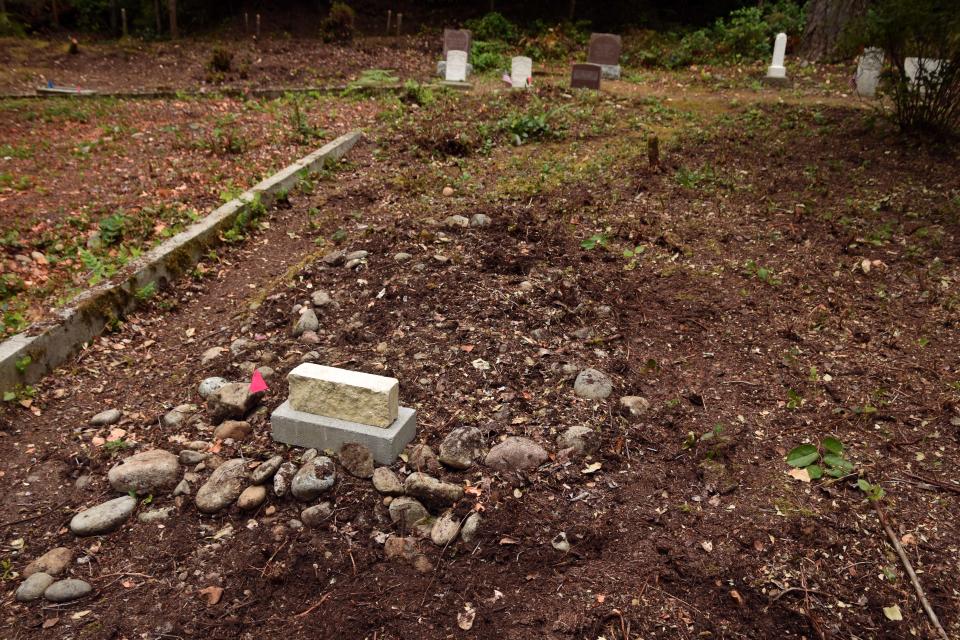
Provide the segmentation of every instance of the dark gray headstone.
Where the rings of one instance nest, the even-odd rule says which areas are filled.
[[[444,29],[443,50],[443,56],[446,60],[448,50],[466,51],[469,58],[471,39],[471,31],[464,29]]]
[[[595,64],[616,66],[614,65],[619,65],[619,59],[621,51],[621,37],[615,34],[593,33],[590,39],[587,61]]]
[[[587,88],[596,90],[600,90],[600,86],[602,71],[601,65],[590,63],[579,63],[572,65],[571,82],[571,88]]]

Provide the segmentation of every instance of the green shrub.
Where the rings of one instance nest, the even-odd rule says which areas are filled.
[[[348,42],[352,40],[355,32],[355,22],[356,16],[355,12],[350,6],[343,2],[334,2],[327,17],[321,23],[320,31],[322,39],[326,42]]]
[[[215,47],[212,51],[208,66],[211,71],[221,73],[229,72],[232,66],[233,52],[221,47]]]
[[[744,7],[731,12],[726,18],[718,18],[712,26],[680,35],[675,33],[664,36],[652,36],[628,57],[645,64],[675,68],[697,63],[717,63],[764,59],[770,56],[774,37],[781,32],[796,35],[802,33],[804,25],[804,13],[801,6],[790,0],[780,0],[773,4]]]
[[[960,14],[957,10],[955,0],[879,0],[869,11],[859,28],[855,28],[863,45],[881,47],[894,67],[882,76],[881,90],[893,99],[895,120],[902,129],[937,134],[951,133],[960,135]],[[922,64],[913,83],[909,78],[905,61],[906,57],[918,57],[931,67],[925,70]]]
[[[508,47],[504,43],[495,41],[475,41],[472,43],[471,62],[475,72],[495,71],[509,68],[510,62],[506,52]]]
[[[567,60],[576,53],[583,50],[588,41],[590,30],[588,22],[582,21],[575,23],[566,22],[561,24],[548,26],[541,21],[535,21],[533,27],[533,35],[524,38],[521,43],[524,48],[524,54],[536,61],[557,60]]]
[[[519,31],[516,25],[508,20],[501,14],[497,12],[491,12],[479,19],[469,20],[466,24],[467,28],[471,30],[473,38],[480,40],[492,40],[513,43],[519,38]]]
[[[23,26],[17,22],[7,13],[0,13],[0,37],[25,37],[25,30]]]

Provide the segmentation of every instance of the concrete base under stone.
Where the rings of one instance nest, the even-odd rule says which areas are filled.
[[[621,76],[621,65],[600,65],[602,70],[601,73],[603,79],[619,80]]]
[[[457,90],[468,91],[474,88],[472,84],[468,82],[463,82],[449,81],[445,80],[440,82],[441,86],[442,86]]]
[[[785,77],[764,76],[762,80],[762,84],[773,87],[780,88],[788,88],[792,86],[791,80]]]
[[[298,411],[291,407],[288,400],[279,406],[271,416],[272,436],[276,441],[297,446],[321,450],[328,449],[338,452],[344,444],[352,442],[365,445],[379,464],[391,464],[416,435],[416,410],[404,407],[399,408],[398,417],[389,428],[381,428]]]
[[[437,75],[441,78],[445,78],[446,74],[446,60],[442,60],[437,62]],[[471,63],[467,63],[466,70],[466,76],[468,79],[473,72],[473,67]]]

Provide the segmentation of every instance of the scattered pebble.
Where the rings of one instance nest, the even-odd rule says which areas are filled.
[[[312,304],[316,307],[320,308],[328,306],[332,303],[332,299],[328,292],[322,290],[318,290],[313,293],[311,298]]]
[[[408,464],[415,470],[433,474],[437,474],[442,470],[437,456],[430,446],[423,444],[417,444],[410,447],[408,454]]]
[[[216,391],[228,383],[228,381],[221,377],[209,377],[200,382],[198,389],[199,395],[205,400],[209,398]]]
[[[77,513],[70,521],[70,529],[76,536],[89,536],[112,532],[128,519],[135,509],[138,501],[132,496],[121,496]]]
[[[207,459],[211,454],[188,449],[180,451],[178,458],[180,463],[184,465],[193,466]]]
[[[205,366],[220,357],[226,349],[222,347],[216,346],[206,349],[201,356],[201,366]]]
[[[110,426],[117,423],[122,418],[122,413],[117,409],[107,409],[109,410],[102,411],[93,416],[90,420],[90,424],[94,426]]]
[[[635,417],[640,416],[648,410],[650,406],[649,402],[645,398],[638,396],[625,396],[620,398],[620,404],[623,414]]]
[[[473,215],[470,220],[470,226],[476,228],[488,226],[491,224],[491,220],[488,216],[484,214],[479,213]]]
[[[274,494],[279,497],[285,497],[290,490],[290,486],[294,476],[298,473],[298,468],[296,464],[292,462],[283,462],[273,476],[273,486]]]
[[[140,495],[158,494],[175,487],[179,479],[180,471],[180,464],[177,456],[167,451],[160,449],[153,449],[136,454],[127,458],[119,465],[111,469],[108,473],[108,480],[112,488],[119,493],[128,493],[132,491]]]
[[[463,490],[461,486],[443,481],[421,472],[416,472],[409,475],[404,482],[404,489],[408,495],[418,499],[428,506],[439,507],[447,506],[459,500],[463,495]]]
[[[399,252],[394,255],[394,260],[399,263],[406,262],[412,259],[413,256],[411,254],[404,252]]]
[[[176,508],[172,506],[149,510],[141,513],[139,513],[137,518],[140,522],[147,523],[152,523],[168,519],[175,512]]]
[[[510,437],[491,448],[485,460],[486,465],[495,469],[503,471],[523,470],[535,468],[544,463],[549,457],[547,451],[533,440],[523,437]]]
[[[308,332],[316,332],[319,328],[319,321],[314,309],[307,308],[301,312],[293,330],[294,337],[299,337]]]
[[[374,472],[374,459],[369,449],[365,446],[359,443],[348,443],[343,445],[339,453],[339,459],[341,464],[348,473],[355,477],[363,479],[368,479],[372,477]]]
[[[389,506],[389,514],[392,522],[401,526],[402,530],[407,531],[413,531],[421,521],[429,519],[430,515],[426,508],[417,500],[413,498],[405,496],[401,496],[394,499]]]
[[[470,221],[465,217],[461,215],[451,215],[444,220],[444,225],[449,228],[465,228],[470,225]]]
[[[439,447],[439,462],[454,469],[467,470],[482,453],[482,434],[476,427],[464,426],[455,429],[448,434]]]
[[[45,599],[52,602],[65,602],[75,600],[89,594],[92,590],[91,585],[83,580],[73,579],[63,579],[49,585],[43,593]]]
[[[42,597],[47,588],[55,581],[55,577],[43,572],[35,572],[24,580],[17,589],[15,593],[16,600],[20,602],[28,602],[36,600]]]
[[[254,408],[258,402],[261,394],[250,394],[248,383],[228,383],[218,389],[207,398],[207,406],[211,421],[216,425],[226,419],[233,419],[242,420],[248,412]]]
[[[221,440],[231,439],[238,442],[246,439],[252,432],[252,427],[247,421],[227,420],[222,423],[214,430],[213,435],[214,439]]]
[[[336,476],[335,466],[332,460],[324,455],[312,459],[301,467],[292,480],[290,488],[292,495],[300,501],[312,501],[331,488],[335,482]]]
[[[572,426],[558,436],[556,442],[558,450],[571,449],[578,455],[582,455],[593,453],[596,449],[598,445],[598,440],[597,433],[589,427],[585,426]]]
[[[248,511],[258,508],[265,500],[267,496],[267,491],[265,487],[261,485],[251,485],[242,491],[237,500],[237,506],[242,510]]]
[[[280,467],[283,463],[283,457],[279,456],[274,456],[257,466],[251,473],[251,480],[255,485],[264,484],[273,478]]]
[[[73,558],[73,553],[68,547],[57,547],[48,551],[28,564],[22,572],[22,577],[27,578],[36,573],[45,573],[51,576],[55,576],[63,572],[70,564]]]
[[[403,486],[396,474],[387,467],[379,467],[374,470],[372,477],[374,488],[380,493],[389,496],[393,496],[402,495],[404,491]]]
[[[215,470],[205,484],[201,486],[196,495],[195,502],[198,510],[204,513],[215,513],[230,505],[239,497],[246,481],[246,461],[238,458],[226,461]]]
[[[591,368],[587,368],[580,372],[577,377],[574,384],[574,389],[576,394],[581,397],[594,400],[601,400],[606,398],[612,393],[612,383],[609,377],[604,373],[598,370]]]
[[[313,528],[319,528],[332,515],[333,511],[329,502],[324,502],[307,508],[302,511],[300,515],[300,519],[306,527]]]
[[[439,546],[446,546],[455,540],[460,530],[460,523],[451,511],[447,511],[434,522],[431,532],[431,539],[433,543]]]
[[[481,517],[479,513],[473,512],[465,520],[460,532],[461,540],[466,544],[471,544],[475,538],[481,521]]]

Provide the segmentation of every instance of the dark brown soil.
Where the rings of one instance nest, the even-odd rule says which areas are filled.
[[[13,604],[14,579],[5,588],[4,637],[575,638],[933,638],[932,630],[855,477],[804,484],[788,476],[784,455],[797,444],[832,435],[842,440],[858,474],[886,489],[884,504],[945,627],[958,634],[958,444],[957,260],[960,183],[955,152],[908,142],[859,109],[817,105],[711,103],[690,114],[631,96],[590,98],[547,89],[538,96],[445,95],[437,104],[383,117],[341,170],[268,215],[269,226],[205,263],[206,278],[186,279],[40,384],[30,407],[8,406],[1,415],[0,469],[9,489],[0,511],[5,552],[15,571],[48,548],[65,544],[91,560],[70,570],[96,586],[92,597],[60,607]],[[592,460],[553,459],[535,472],[498,474],[482,466],[444,477],[479,488],[455,507],[458,515],[482,509],[481,534],[473,547],[420,545],[435,567],[424,575],[402,562],[385,560],[374,532],[395,532],[370,483],[341,475],[330,496],[336,512],[328,527],[297,532],[282,526],[303,507],[290,499],[267,499],[277,513],[199,515],[190,500],[156,496],[153,505],[175,505],[178,513],[161,527],[132,521],[111,536],[78,540],[63,526],[73,513],[110,495],[104,475],[119,457],[93,441],[109,432],[86,427],[91,415],[107,407],[124,409],[124,440],[178,451],[182,441],[211,437],[204,412],[177,430],[158,426],[167,408],[198,399],[195,386],[207,375],[244,379],[238,364],[277,354],[266,411],[285,399],[284,375],[312,348],[324,363],[399,377],[402,403],[418,409],[419,440],[436,447],[449,430],[464,423],[481,427],[490,445],[505,435],[528,435],[553,451],[557,431],[586,424],[601,433],[601,450]],[[511,148],[495,125],[512,114],[559,108],[554,135]],[[317,289],[329,290],[338,307],[323,314],[317,346],[291,338],[292,309]],[[616,390],[608,400],[593,403],[574,396],[571,376],[588,365],[610,373]],[[267,411],[256,413],[254,441],[237,449],[224,445],[221,456],[299,455],[271,443]],[[322,265],[335,236],[346,250],[367,249],[369,260],[356,271]],[[200,353],[241,336],[259,342],[255,350],[200,366]],[[438,225],[449,215],[489,214],[490,227],[461,230]],[[645,139],[654,130],[664,136],[663,167],[647,167]],[[622,395],[643,395],[652,406],[636,419],[619,411]],[[221,602],[210,606],[199,591],[212,585],[225,589]],[[470,631],[458,629],[457,615],[469,607],[477,612]],[[882,609],[898,604],[904,621],[888,621]],[[566,553],[550,544],[563,531],[572,545]],[[90,474],[92,485],[77,490],[75,478]],[[393,261],[399,250],[415,256],[406,264]]]

